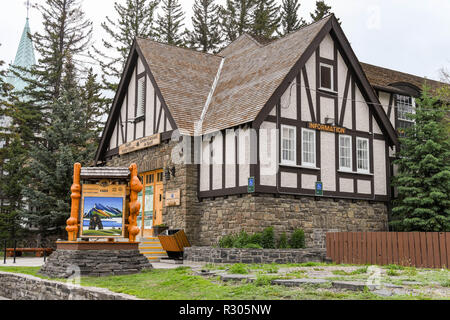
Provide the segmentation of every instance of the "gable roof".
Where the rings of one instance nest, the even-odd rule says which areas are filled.
[[[296,76],[301,68],[315,51],[326,35],[332,32],[349,65],[353,69],[357,81],[363,89],[363,94],[374,111],[374,116],[391,145],[398,144],[397,135],[385,113],[348,41],[334,15],[330,15],[321,20],[275,41],[263,45],[247,34],[241,36],[220,52],[220,55],[207,54],[192,50],[159,43],[151,40],[137,38],[133,47],[127,66],[137,62],[137,56],[140,56],[163,104],[168,110],[181,134],[190,135],[203,134],[217,131],[252,122],[257,124],[261,123]],[[100,147],[104,149],[105,134]],[[197,130],[200,119],[202,119],[200,131]],[[118,108],[115,101],[112,112]],[[124,75],[131,74],[126,68]],[[127,81],[122,79],[120,87]],[[108,120],[107,126],[111,125]]]
[[[190,135],[193,134],[195,122],[199,121],[201,115],[222,59],[220,56],[200,52],[159,43],[151,40],[137,38],[137,46],[142,56],[144,64],[148,66],[148,71],[152,74],[169,110],[181,133]]]

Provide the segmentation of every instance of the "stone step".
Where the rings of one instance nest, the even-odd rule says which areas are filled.
[[[158,237],[148,237],[144,238],[141,238],[140,241],[139,249],[141,253],[142,254],[151,262],[159,262],[161,258],[166,258],[168,257],[166,251],[164,251]]]

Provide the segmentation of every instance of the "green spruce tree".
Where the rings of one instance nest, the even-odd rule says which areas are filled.
[[[416,100],[416,113],[408,116],[415,121],[415,125],[405,130],[405,137],[400,139],[401,147],[398,157],[394,164],[398,165],[399,173],[393,180],[393,185],[398,189],[398,198],[394,201],[393,216],[391,226],[397,231],[426,231],[431,232],[450,231],[450,144],[448,134],[442,123],[448,107],[439,103],[437,99],[431,96],[428,88],[424,88],[421,98]]]
[[[299,10],[300,6],[299,0],[283,0],[282,4],[281,17],[281,25],[282,29],[280,35],[285,35],[293,32],[307,25],[306,21],[298,15]]]
[[[185,46],[185,41],[186,31],[182,31],[184,24],[185,13],[184,13],[181,5],[178,0],[162,0],[162,8],[163,14],[158,16],[155,30],[157,38],[162,42],[168,44],[178,46]]]
[[[257,0],[252,19],[252,34],[265,39],[271,39],[273,35],[280,25],[280,17],[279,15],[280,7],[277,5],[275,0]]]
[[[332,7],[327,5],[324,0],[318,0],[320,1],[316,1],[316,8],[314,12],[310,14],[312,20],[311,24],[312,23],[316,22],[331,14],[332,12]],[[339,18],[337,18],[337,20],[338,21],[340,25],[341,23]]]
[[[86,130],[87,116],[83,104],[82,91],[69,55],[67,60],[59,98],[54,100],[51,106],[52,113],[48,115],[50,124],[42,134],[42,141],[31,147],[32,158],[29,165],[31,169],[29,174],[31,181],[25,188],[25,194],[30,206],[28,210],[24,210],[23,215],[26,220],[40,227],[40,233],[44,236],[50,234],[63,234],[67,219],[70,213],[70,187],[72,183],[73,171],[73,163],[80,162],[84,166],[92,165],[92,161],[96,148],[96,137],[95,132]]]
[[[188,45],[192,48],[198,49],[204,52],[216,52],[222,41],[219,26],[219,11],[220,7],[215,3],[215,0],[196,0],[193,7],[193,15],[192,19],[193,27],[193,31],[189,32],[188,41]]]
[[[100,65],[102,72],[102,81],[105,89],[115,93],[117,89],[128,56],[135,37],[150,38],[155,39],[154,23],[155,21],[155,12],[159,4],[160,0],[126,0],[124,5],[117,2],[114,3],[115,12],[117,16],[117,20],[111,18],[107,16],[106,21],[101,24],[104,31],[108,36],[110,40],[102,38],[103,51],[94,47],[92,56]],[[112,103],[111,99],[107,102]]]
[[[226,42],[230,43],[246,32],[251,32],[252,28],[252,13],[254,9],[256,4],[256,0],[227,0],[226,5],[221,7],[220,12],[220,16],[221,30],[225,37]]]

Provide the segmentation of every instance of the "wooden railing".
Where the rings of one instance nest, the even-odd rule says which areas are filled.
[[[438,232],[342,232],[338,233],[327,233],[326,241],[327,249],[327,257],[336,263],[343,264],[364,264],[385,265],[394,264],[404,266],[412,266],[426,268],[449,268],[450,262],[450,232],[436,233]]]

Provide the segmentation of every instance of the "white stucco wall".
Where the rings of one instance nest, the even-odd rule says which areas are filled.
[[[305,189],[310,189],[315,190],[315,184],[317,181],[317,176],[313,175],[302,174],[302,188]]]
[[[295,173],[281,172],[281,185],[282,187],[291,188],[297,188],[298,184],[297,183],[297,177],[298,177],[297,173]]]
[[[340,178],[340,191],[343,192],[353,193],[354,191],[354,180],[352,179]]]
[[[324,132],[320,132],[321,140],[321,165],[320,163],[322,177],[321,178],[324,185],[324,191],[336,191],[336,173],[335,154],[336,156],[335,147],[335,135],[332,133]]]
[[[374,178],[374,187],[376,195],[387,195],[386,174],[386,156],[385,141],[374,140],[374,163],[375,167]]]
[[[260,135],[260,180],[261,185],[272,186],[276,186],[277,162],[277,135],[276,124],[268,122],[263,122],[259,131]]]
[[[320,48],[320,56],[324,58],[326,58],[332,60],[334,59],[334,42],[330,35],[331,34],[327,34],[322,42],[321,41]]]
[[[226,133],[226,161],[225,188],[231,188],[236,186],[236,174],[235,141],[235,134],[234,130],[227,130]]]
[[[288,88],[281,98],[281,118],[297,119],[297,89],[296,80],[294,80],[288,87]]]
[[[358,193],[363,194],[370,194],[372,193],[371,188],[371,182],[369,181],[363,180],[359,180],[357,181]]]

